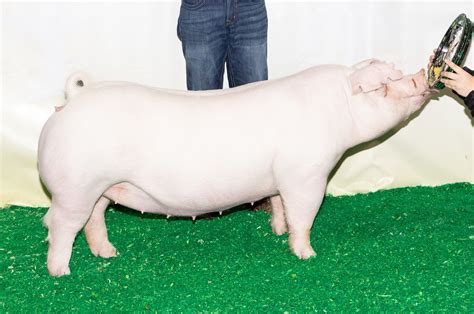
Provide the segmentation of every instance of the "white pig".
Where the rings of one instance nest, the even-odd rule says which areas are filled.
[[[117,251],[108,239],[103,213],[111,200],[139,211],[175,216],[192,216],[219,211],[271,196],[272,210],[271,227],[278,236],[289,231],[289,248],[299,258],[306,259],[316,254],[310,243],[310,230],[324,196],[328,175],[345,151],[356,144],[374,139],[407,118],[421,107],[430,92],[426,83],[424,70],[406,77],[392,65],[372,58],[352,66],[328,65],[317,66],[285,78],[255,83],[227,90],[196,92],[165,90],[124,82],[91,82],[84,73],[76,73],[69,78],[66,85],[67,103],[49,118],[42,131],[38,151],[38,167],[42,180],[52,196],[52,204],[43,220],[48,230],[49,246],[47,264],[49,273],[54,276],[70,274],[69,263],[73,242],[77,233],[84,227],[87,240],[93,254],[105,258],[115,256]]]

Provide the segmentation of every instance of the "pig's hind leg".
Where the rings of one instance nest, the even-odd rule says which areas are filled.
[[[278,195],[277,195],[270,198],[272,209],[272,214],[271,221],[272,231],[277,235],[282,235],[288,231],[288,228],[284,212],[284,207],[280,196]]]
[[[95,205],[89,220],[86,224],[84,229],[85,233],[86,239],[89,245],[91,251],[94,256],[100,256],[104,258],[115,257],[117,254],[116,248],[109,242],[108,237],[105,221],[105,212],[110,201],[106,198],[102,196]]]
[[[59,193],[52,192],[52,204],[44,218],[44,223],[48,230],[48,240],[49,244],[47,262],[48,272],[53,276],[60,276],[70,274],[69,263],[71,256],[73,243],[77,234],[85,225],[91,214],[95,204],[99,196],[94,197],[95,193],[81,193],[77,191],[77,188],[67,189],[62,188]]]

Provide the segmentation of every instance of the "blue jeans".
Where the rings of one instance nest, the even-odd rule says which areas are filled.
[[[226,65],[229,86],[233,87],[257,81],[268,79],[267,60],[267,14],[264,0],[182,0],[177,30],[178,36],[182,43],[182,48],[186,63],[187,90],[198,90],[219,89],[223,87],[224,66]]]

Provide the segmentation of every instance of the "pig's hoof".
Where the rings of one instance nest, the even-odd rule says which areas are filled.
[[[298,258],[303,259],[307,259],[311,257],[316,256],[316,252],[313,249],[309,243],[308,244],[304,243],[296,243],[290,240],[290,246],[291,250]]]
[[[56,266],[48,266],[48,271],[51,276],[58,277],[66,275],[70,275],[70,270],[68,266],[67,265],[65,266],[58,267]]]
[[[279,236],[284,234],[288,232],[288,228],[286,223],[285,221],[277,220],[272,220],[271,223],[273,233]]]
[[[91,247],[91,251],[94,256],[99,256],[103,258],[117,257],[117,251],[115,247],[108,241],[103,241],[100,246],[96,247]]]

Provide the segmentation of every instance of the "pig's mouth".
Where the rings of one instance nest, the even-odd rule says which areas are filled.
[[[439,90],[438,90],[434,88],[429,88],[420,95],[427,98],[429,97],[438,93],[439,93]]]
[[[436,94],[440,92],[441,91],[435,88],[429,88],[427,92],[425,93],[430,96]]]
[[[412,95],[404,97],[402,98],[411,103],[417,104],[421,104],[425,102],[428,98],[434,94],[435,92],[429,89],[420,94]]]

